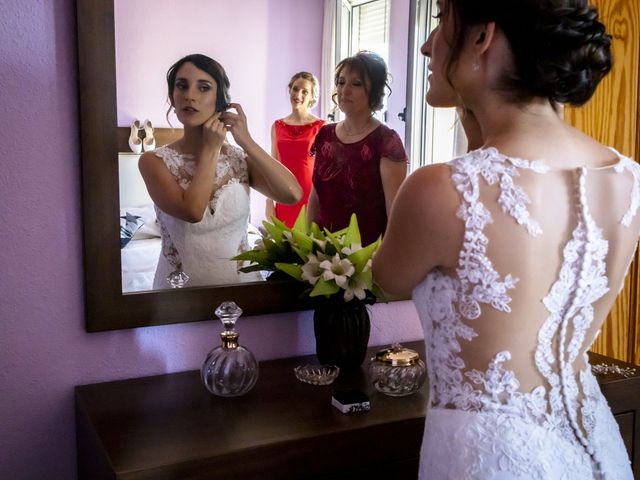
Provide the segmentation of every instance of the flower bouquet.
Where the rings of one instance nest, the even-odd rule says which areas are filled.
[[[362,246],[356,215],[352,214],[349,226],[341,230],[332,232],[306,220],[306,212],[303,206],[293,227],[288,227],[278,219],[272,218],[272,222],[264,221],[262,237],[253,249],[233,258],[247,262],[247,266],[240,268],[241,272],[263,271],[282,272],[309,286],[304,293],[314,300],[314,330],[316,337],[316,352],[321,363],[334,364],[344,368],[362,365],[366,351],[370,327],[370,319],[366,306],[385,299],[383,293],[372,279],[371,260],[380,243],[380,239],[369,245]]]

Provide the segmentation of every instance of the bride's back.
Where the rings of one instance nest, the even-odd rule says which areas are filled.
[[[448,163],[417,170],[404,183],[394,201],[386,234],[373,262],[373,274],[381,287],[395,293],[411,292],[424,329],[430,386],[429,401],[421,454],[420,478],[519,478],[570,479],[600,478],[631,479],[632,475],[620,432],[586,360],[586,355],[618,293],[635,250],[640,226],[640,165],[598,144],[564,123],[557,113],[558,104],[584,105],[612,64],[610,37],[587,0],[437,0],[439,25],[421,49],[429,59],[428,104],[437,107],[456,107],[467,113],[462,125],[485,145]]]
[[[464,191],[465,178],[478,186],[477,201],[461,201],[470,211],[484,207],[488,214],[484,228],[466,228],[458,271],[469,255],[477,255],[484,248],[484,261],[489,262],[498,277],[490,279],[494,286],[502,283],[508,275],[513,277],[514,286],[505,290],[509,311],[480,303],[479,317],[464,322],[478,334],[472,340],[460,342],[460,358],[469,370],[485,371],[490,361],[499,351],[510,351],[511,358],[504,366],[513,371],[524,393],[539,385],[549,386],[537,364],[543,356],[545,338],[551,342],[551,369],[559,372],[561,355],[576,359],[570,363],[572,372],[583,370],[583,354],[595,338],[621,287],[635,248],[639,229],[639,216],[624,218],[634,213],[640,200],[634,178],[637,170],[630,161],[612,152],[604,167],[557,169],[543,161],[539,163],[523,162],[526,167],[514,167],[512,160],[493,149],[484,149],[452,163],[452,169],[459,174],[455,185]],[[498,177],[494,184],[489,184],[478,167],[478,157],[482,157]],[[463,279],[471,297],[483,280]],[[515,199],[517,187],[531,202]],[[449,271],[449,276],[458,277],[460,272]],[[504,211],[503,205],[511,206],[511,213]]]

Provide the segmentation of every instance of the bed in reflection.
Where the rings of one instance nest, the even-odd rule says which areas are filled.
[[[121,267],[122,293],[127,293],[153,290],[153,282],[159,256],[161,252],[161,240],[160,227],[157,221],[155,209],[138,169],[138,154],[128,153],[119,153],[120,225]],[[248,224],[248,240],[249,248],[253,248],[260,235],[258,230],[253,224]],[[256,281],[255,274],[246,281]]]
[[[134,213],[141,210],[145,212],[149,210],[153,212],[153,216],[145,216],[144,222],[121,249],[122,285],[123,292],[151,290],[161,248],[161,241],[158,224],[155,219],[155,212],[152,205],[146,205],[142,207],[121,209],[121,221],[133,215],[138,216]],[[121,235],[121,246],[123,241]]]
[[[122,274],[122,287],[124,293],[130,292],[151,290],[161,247],[160,238],[134,240],[129,247],[121,250]]]
[[[161,249],[160,229],[153,204],[137,167],[139,155],[122,153],[119,156],[120,223],[121,268],[122,276],[122,292],[130,292],[152,290],[153,280]]]

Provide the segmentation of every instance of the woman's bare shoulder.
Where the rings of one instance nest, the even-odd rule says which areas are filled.
[[[407,192],[404,194],[421,198],[426,197],[431,198],[435,195],[445,194],[449,192],[456,191],[451,181],[451,170],[449,164],[435,164],[428,166],[422,167],[414,171],[404,182],[403,189]]]
[[[432,240],[436,236],[448,237],[452,231],[459,231],[459,220],[456,214],[460,204],[460,196],[451,179],[451,172],[449,164],[437,164],[418,169],[409,176],[402,185],[398,194],[398,210],[405,219],[408,225],[413,225],[417,232],[421,230],[429,235]]]
[[[148,151],[141,154],[138,160],[138,165],[140,169],[146,168],[153,167],[160,164],[162,160],[161,156],[157,154],[155,150],[153,151]]]

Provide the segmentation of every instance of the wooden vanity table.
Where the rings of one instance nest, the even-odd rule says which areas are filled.
[[[79,478],[95,480],[108,479],[222,479],[226,480],[243,479],[416,479],[427,395],[426,383],[418,394],[402,398],[392,398],[376,392],[366,376],[367,360],[360,371],[340,378],[331,386],[314,386],[301,383],[294,376],[293,367],[311,361],[313,356],[260,362],[260,378],[254,389],[244,396],[235,398],[220,398],[209,394],[201,383],[199,372],[194,371],[75,387]],[[619,423],[628,449],[634,453],[634,471],[638,477],[640,458],[640,367],[629,379],[613,373],[602,376],[600,383]],[[330,404],[333,388],[358,387],[370,396],[371,411],[344,415]],[[629,365],[594,354],[591,363]],[[404,345],[419,351],[424,359],[422,342]],[[370,348],[371,355],[381,347]]]

